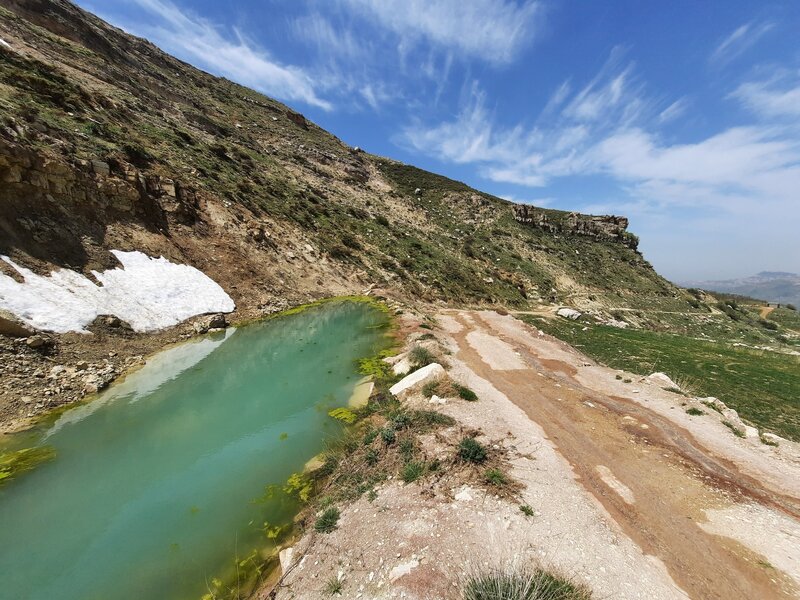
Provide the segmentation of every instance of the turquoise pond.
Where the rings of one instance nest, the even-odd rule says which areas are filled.
[[[357,360],[387,347],[386,315],[369,305],[355,302],[331,302],[302,312],[208,336],[171,348],[150,359],[146,365],[90,402],[70,409],[36,433],[35,444],[54,447],[57,457],[0,487],[0,597],[4,600],[198,600],[212,587],[212,578],[230,575],[237,556],[241,558],[269,544],[262,526],[289,524],[299,507],[286,496],[264,497],[267,485],[283,483],[343,432],[339,423],[327,415],[330,409],[346,405],[359,379]]]

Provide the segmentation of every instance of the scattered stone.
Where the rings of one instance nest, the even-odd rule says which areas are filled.
[[[557,315],[571,320],[575,320],[579,319],[582,315],[579,311],[569,308],[563,307],[565,308],[561,308],[557,311]]]
[[[439,363],[432,363],[408,375],[389,389],[390,393],[395,396],[399,396],[411,389],[428,381],[436,379],[445,375],[445,370]]]
[[[279,558],[281,569],[282,574],[286,574],[286,573],[292,562],[294,551],[294,547],[289,547],[282,549],[279,553]]]
[[[55,345],[54,341],[50,337],[42,335],[34,335],[29,337],[25,341],[26,345],[30,348],[40,351],[44,351],[52,349]]]
[[[655,372],[646,377],[646,380],[654,384],[658,385],[662,387],[670,387],[680,389],[680,388],[669,376],[662,372]]]
[[[402,577],[408,574],[420,565],[419,560],[415,559],[411,559],[413,560],[401,564],[395,567],[390,571],[389,576],[389,580],[393,582]]]
[[[89,365],[88,365],[87,361],[83,360],[77,362],[75,366],[78,372],[79,371],[83,371],[87,369]]]

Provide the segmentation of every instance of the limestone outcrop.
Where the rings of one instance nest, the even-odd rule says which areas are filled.
[[[558,215],[552,216],[542,209],[527,205],[514,205],[515,218],[518,222],[528,224],[553,234],[566,234],[581,235],[603,240],[619,242],[633,249],[638,247],[638,237],[627,231],[629,222],[626,217],[609,215],[600,216],[586,215],[574,212],[569,213],[564,216]]]

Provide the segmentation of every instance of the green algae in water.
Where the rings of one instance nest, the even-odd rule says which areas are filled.
[[[24,473],[33,469],[38,465],[47,461],[52,460],[55,456],[54,448],[47,446],[41,447],[27,448],[1,453],[0,454],[0,485]]]
[[[147,366],[85,405],[67,411],[41,433],[37,448],[52,448],[57,457],[0,486],[0,597],[31,600],[140,600],[196,600],[208,592],[214,578],[224,579],[233,566],[252,573],[290,522],[308,493],[301,474],[305,463],[341,435],[343,425],[327,415],[329,409],[345,406],[359,378],[356,359],[377,353],[389,344],[378,325],[386,324],[388,316],[365,303],[341,302],[319,305],[288,317],[257,323],[175,347],[149,361]],[[282,492],[264,497],[269,486],[278,486]]]

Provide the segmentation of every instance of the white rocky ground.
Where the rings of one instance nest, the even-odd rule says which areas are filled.
[[[510,462],[509,473],[523,486],[518,499],[500,498],[477,485],[388,482],[380,487],[373,502],[364,497],[343,509],[338,530],[328,535],[309,532],[297,544],[276,598],[330,598],[326,585],[332,578],[342,581],[341,598],[398,599],[460,598],[460,588],[467,574],[486,566],[501,566],[510,562],[537,563],[559,569],[591,587],[596,598],[635,599],[687,599],[660,559],[643,551],[591,492],[543,429],[489,380],[478,375],[462,358],[454,338],[445,341],[454,354],[446,357],[450,376],[474,389],[481,400],[472,403],[450,398],[434,407],[458,420],[459,426],[479,430],[481,442],[505,449]],[[460,334],[492,374],[513,373],[531,368],[517,349],[517,341],[534,346],[540,358],[551,359],[576,370],[575,379],[587,388],[631,399],[687,428],[695,438],[771,489],[796,498],[800,495],[800,454],[796,445],[785,441],[776,448],[762,444],[758,439],[734,437],[715,414],[697,418],[675,409],[680,397],[665,391],[661,378],[637,378],[633,385],[616,380],[617,371],[594,365],[568,346],[524,327],[519,321],[492,313],[462,313],[440,316],[439,323],[446,334]],[[775,569],[776,597],[793,597],[799,583],[800,526],[798,522],[775,509],[756,503],[736,503],[721,495],[706,512],[701,531],[739,542],[744,552],[761,557],[763,570]],[[614,474],[622,467],[612,462],[593,469],[606,486],[636,513],[638,503],[654,500],[639,497]],[[442,441],[454,433],[445,431],[436,436],[425,436],[424,447],[430,457],[453,451]],[[431,401],[406,390],[405,402],[412,407],[431,408]],[[464,334],[464,323],[473,324],[484,318],[498,334],[490,335],[478,326]],[[535,510],[534,517],[525,517],[518,505],[527,504]],[[712,581],[721,571],[696,574]]]

